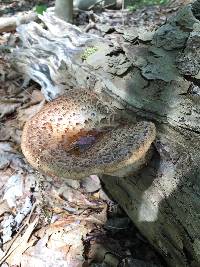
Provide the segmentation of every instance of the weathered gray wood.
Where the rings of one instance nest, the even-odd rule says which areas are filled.
[[[117,36],[111,40],[108,34],[103,38],[83,33],[76,27],[59,20],[49,13],[41,17],[48,30],[33,22],[18,28],[23,44],[13,55],[15,63],[27,79],[32,79],[39,83],[48,102],[61,94],[67,94],[67,90],[73,87],[79,90],[84,87],[95,91],[106,103],[124,111],[130,117],[134,116],[144,117],[155,122],[157,126],[157,139],[155,143],[155,152],[150,165],[129,177],[121,179],[106,176],[102,178],[106,187],[129,215],[140,230],[149,240],[156,249],[161,252],[170,266],[200,266],[200,166],[200,81],[200,21],[194,16],[191,5],[188,5],[155,32],[148,32],[143,29],[130,28],[124,29],[116,29],[112,36]],[[198,3],[196,1],[194,12],[198,18]]]
[[[37,20],[37,14],[34,12],[32,11],[26,14],[10,17],[1,17],[0,20],[0,33],[13,31],[17,29],[15,28],[21,24],[28,23],[28,22]]]
[[[200,203],[199,199],[200,189],[200,170],[198,164],[200,160],[199,149],[200,142],[198,136],[189,136],[185,133],[178,133],[164,127],[160,132],[155,143],[155,153],[149,165],[130,177],[124,178],[119,178],[108,176],[101,177],[106,187],[112,195],[121,205],[142,233],[148,238],[150,242],[157,250],[163,254],[166,261],[170,266],[200,266],[200,226],[199,219]]]
[[[118,39],[112,41],[82,33],[79,29],[56,18],[50,14],[46,14],[41,18],[50,30],[44,30],[40,25],[33,22],[28,25],[22,25],[18,29],[23,41],[23,48],[17,52],[17,63],[26,75],[40,83],[47,100],[55,98],[58,94],[63,94],[70,86],[89,87],[93,90],[106,92],[117,98],[120,97],[120,102],[124,102],[140,115],[163,122],[200,132],[200,125],[198,121],[200,112],[200,94],[196,85],[199,71],[198,54],[199,49],[197,41],[200,35],[198,29],[200,23],[192,14],[191,7],[187,6],[179,15],[157,30],[155,34],[146,32],[142,29],[130,28],[116,32]],[[193,80],[186,76],[190,71],[194,73]],[[188,64],[181,64],[186,57]],[[197,46],[192,48],[193,41]],[[184,16],[187,20],[181,20]],[[141,45],[136,44],[141,41]]]

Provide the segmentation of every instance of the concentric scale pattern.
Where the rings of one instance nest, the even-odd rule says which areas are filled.
[[[115,114],[112,108],[104,105],[93,92],[82,90],[80,91],[72,91],[66,96],[61,97],[49,103],[29,121],[25,125],[22,137],[22,150],[25,156],[32,166],[41,171],[50,175],[64,178],[79,179],[83,178],[91,174],[100,174],[104,173],[108,174],[115,173],[120,170],[140,161],[149,149],[155,137],[155,127],[153,123],[143,121],[136,124],[131,124],[121,123],[115,118]]]

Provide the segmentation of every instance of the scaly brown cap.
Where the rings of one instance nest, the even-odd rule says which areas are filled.
[[[70,92],[67,96],[61,97],[49,103],[29,121],[25,124],[22,136],[22,150],[29,163],[35,168],[50,175],[65,178],[80,179],[92,174],[109,174],[116,173],[135,164],[136,165],[143,159],[155,138],[156,132],[154,124],[150,122],[144,121],[134,124],[126,123],[120,124],[115,122],[115,117],[112,108],[106,106],[91,92],[82,90]]]

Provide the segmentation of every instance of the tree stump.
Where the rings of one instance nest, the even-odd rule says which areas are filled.
[[[157,127],[157,138],[154,144],[154,154],[149,164],[130,177],[120,178],[105,176],[101,177],[106,188],[124,209],[141,232],[164,257],[170,266],[177,267],[189,266],[196,267],[200,266],[200,122],[200,23],[199,18],[200,4],[198,0],[194,4],[186,6],[182,9],[164,25],[159,28],[154,32],[150,32],[143,28],[103,28],[105,34],[104,38],[82,32],[76,27],[58,19],[53,14],[47,13],[40,17],[47,29],[40,24],[34,22],[18,27],[22,44],[21,48],[16,49],[12,55],[15,64],[25,77],[25,81],[32,79],[41,85],[45,98],[49,101],[62,94],[66,94],[70,88],[93,90],[103,100],[130,117],[145,118],[154,122]]]

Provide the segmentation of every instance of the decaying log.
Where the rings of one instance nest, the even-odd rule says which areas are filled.
[[[37,19],[37,15],[34,11],[29,12],[29,13],[16,16],[8,17],[4,17],[0,18],[0,33],[5,32],[10,32],[15,30],[17,26],[18,26],[22,24],[27,23],[31,21],[35,21]]]
[[[106,176],[102,177],[106,187],[114,197],[126,211],[140,230],[163,256],[170,266],[200,266],[200,178],[200,87],[200,23],[198,16],[200,9],[198,0],[195,4],[186,6],[166,23],[154,32],[149,32],[141,28],[112,29],[112,37],[108,34],[103,38],[81,32],[78,28],[58,19],[48,12],[40,17],[47,29],[43,28],[40,24],[33,22],[26,25],[21,25],[18,29],[22,42],[22,47],[17,49],[12,56],[15,64],[24,75],[27,81],[31,78],[41,85],[44,96],[49,101],[62,94],[66,94],[70,88],[86,88],[95,91],[106,103],[124,111],[129,117],[134,116],[142,117],[155,122],[157,127],[157,138],[154,145],[155,151],[150,164],[128,178],[120,178]]]
[[[164,256],[167,263],[171,266],[200,266],[199,243],[199,218],[200,204],[199,200],[200,186],[199,178],[200,174],[199,164],[200,160],[199,147],[200,144],[198,135],[191,136],[190,133],[179,133],[167,127],[158,126],[158,135],[155,144],[155,152],[150,164],[131,177],[123,178],[118,178],[105,175],[102,179],[106,187],[114,198],[118,201],[141,232],[145,235],[155,248],[159,250]]]

